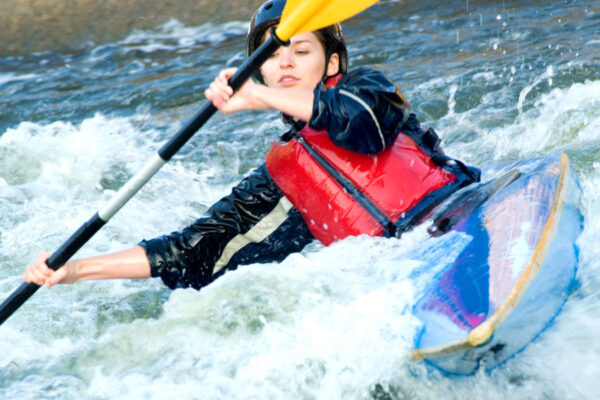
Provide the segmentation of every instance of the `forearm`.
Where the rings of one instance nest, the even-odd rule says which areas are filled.
[[[264,106],[260,108],[277,110],[296,119],[304,121],[309,121],[312,116],[314,98],[314,94],[312,90],[304,89],[288,89],[272,88],[261,85],[256,88],[254,95],[258,102]]]
[[[105,255],[70,261],[74,274],[69,281],[73,282],[87,280],[110,279],[141,279],[150,277],[150,265],[144,249],[140,245],[136,247],[116,253]]]

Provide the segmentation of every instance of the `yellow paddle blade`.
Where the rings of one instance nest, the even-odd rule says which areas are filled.
[[[283,41],[286,41],[296,34],[313,31],[340,22],[353,16],[366,9],[377,2],[379,0],[287,0],[279,25],[276,30],[277,37]]]

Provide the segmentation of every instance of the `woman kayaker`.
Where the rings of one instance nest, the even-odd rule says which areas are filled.
[[[423,131],[403,95],[385,75],[373,69],[363,68],[348,72],[348,57],[341,26],[337,24],[319,30],[293,36],[287,46],[281,46],[262,66],[254,81],[248,81],[235,95],[227,82],[236,69],[224,69],[204,93],[222,113],[230,113],[245,110],[278,110],[291,129],[274,143],[263,164],[233,188],[231,194],[218,201],[203,216],[181,231],[150,240],[144,240],[137,246],[117,253],[70,261],[55,272],[44,264],[49,254],[42,251],[24,274],[25,281],[47,286],[92,279],[160,277],[169,288],[190,287],[198,289],[208,284],[225,272],[243,264],[278,261],[301,249],[316,238],[326,244],[351,235],[361,234],[395,236],[408,229],[448,194],[478,179],[478,171],[446,156],[438,148],[439,140],[432,130]],[[252,19],[247,39],[247,53],[251,54],[271,33],[270,29],[278,24],[286,0],[269,0],[260,7]]]

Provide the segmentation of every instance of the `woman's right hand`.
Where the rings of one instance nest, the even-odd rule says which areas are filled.
[[[263,109],[267,106],[256,96],[256,92],[262,86],[250,80],[246,81],[239,90],[235,94],[228,81],[232,77],[237,70],[236,68],[228,68],[221,71],[217,77],[204,92],[206,98],[213,103],[213,105],[223,113],[228,114],[239,111],[257,109]]]
[[[72,264],[68,263],[55,271],[51,269],[47,266],[46,261],[51,255],[45,251],[41,251],[35,260],[26,270],[23,277],[24,282],[33,283],[40,286],[44,285],[48,288],[59,283],[72,283],[75,279],[76,269]]]

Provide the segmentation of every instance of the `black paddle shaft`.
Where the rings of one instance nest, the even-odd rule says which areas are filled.
[[[98,212],[85,223],[59,248],[50,256],[46,262],[49,268],[56,270],[66,263],[76,252],[104,226],[108,221],[137,191],[139,187],[123,195],[123,200],[118,202],[113,211],[111,209],[108,217],[102,218]],[[207,101],[188,123],[183,127],[166,143],[159,149],[158,154],[164,162],[169,161],[179,150],[215,113],[217,109],[211,102]],[[236,92],[256,70],[283,44],[272,31],[270,36],[239,68],[229,81],[230,85]],[[0,325],[5,321],[30,297],[35,293],[40,286],[32,283],[22,283],[0,306]],[[139,186],[141,186],[153,175],[149,175]]]

